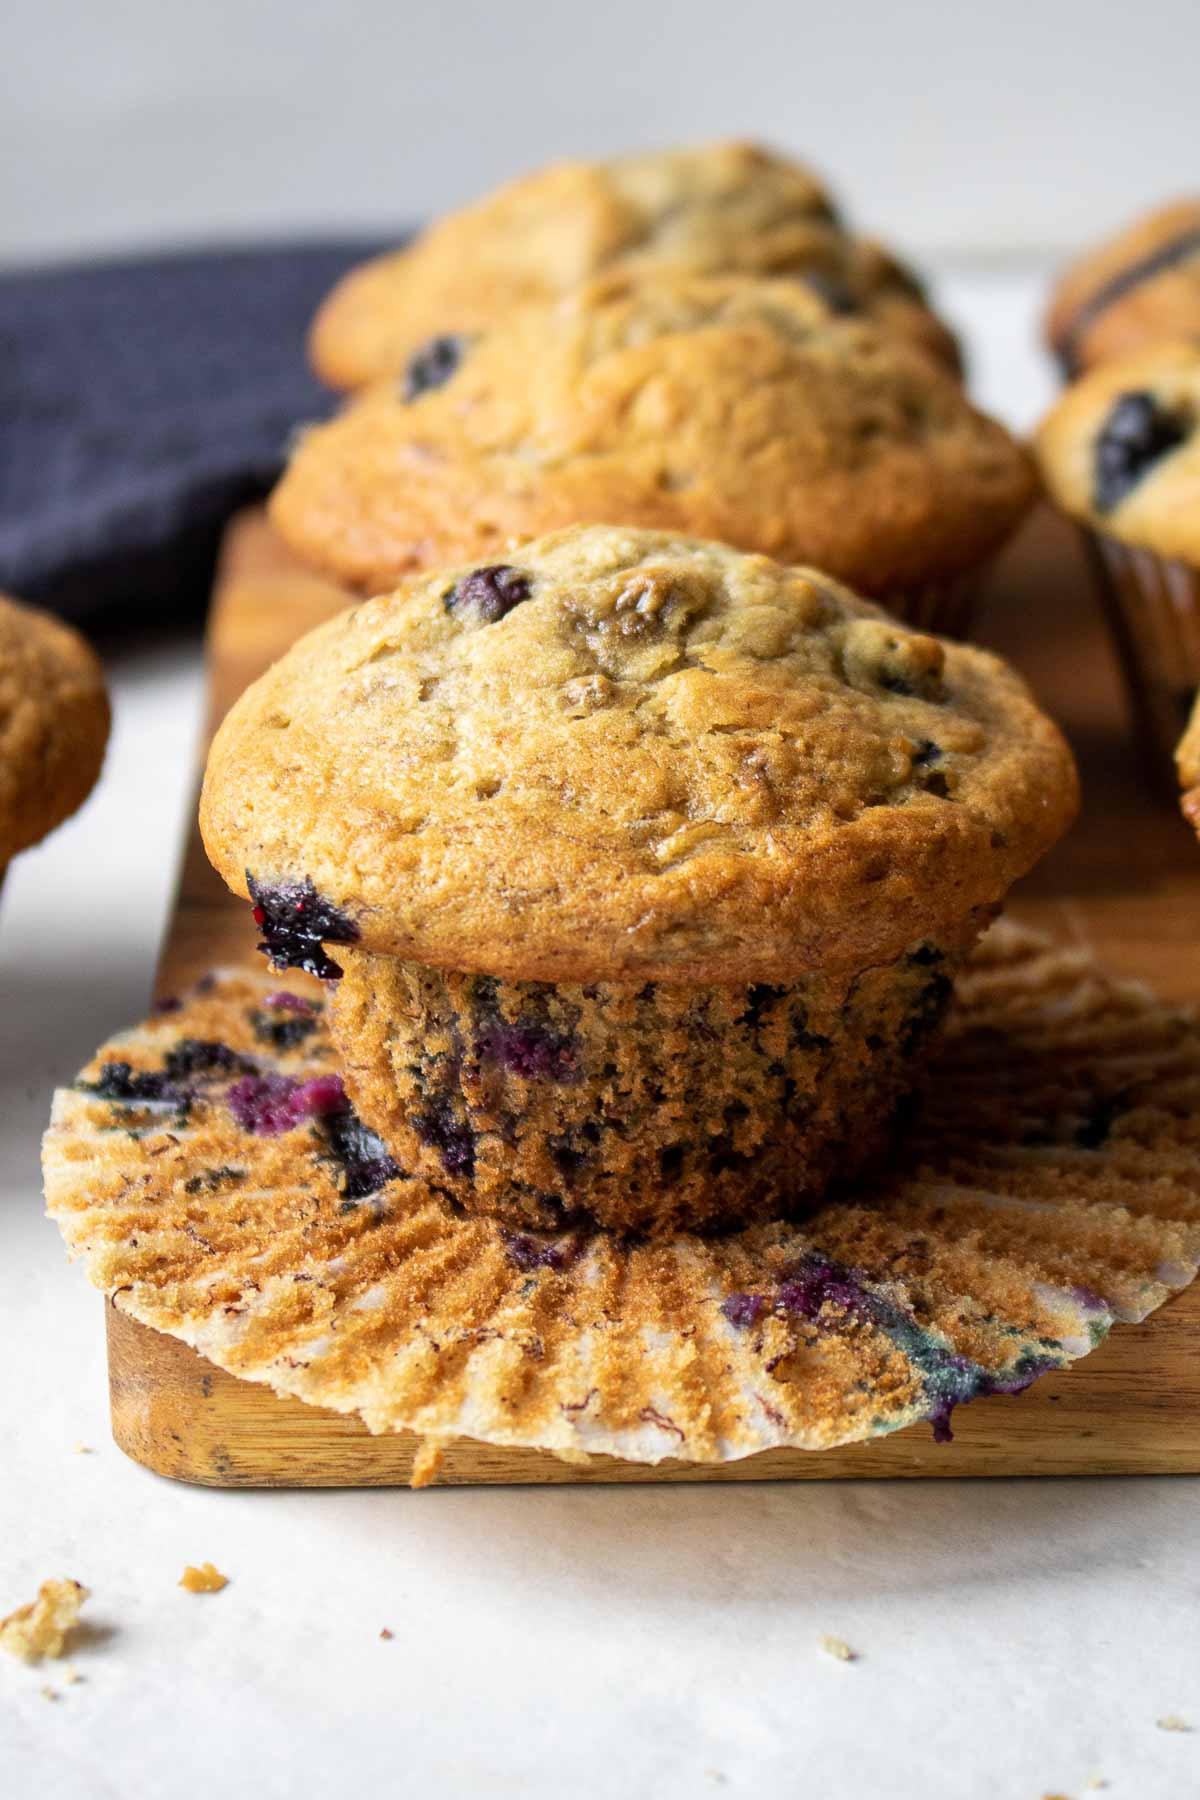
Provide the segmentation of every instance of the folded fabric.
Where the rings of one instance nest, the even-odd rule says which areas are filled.
[[[324,416],[335,402],[307,370],[303,345],[309,321],[320,299],[348,266],[380,247],[375,241],[340,240],[258,249],[218,249],[91,265],[18,271],[0,278],[0,588],[77,615],[140,602],[180,607],[207,587],[221,527],[232,510],[264,493],[279,473],[289,434],[298,421]]]

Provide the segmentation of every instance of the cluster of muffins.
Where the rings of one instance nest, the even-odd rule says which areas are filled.
[[[0,595],[0,886],[12,858],[39,842],[82,805],[98,778],[108,737],[110,714],[102,670],[94,653],[78,633],[46,612]]]
[[[933,633],[963,623],[965,588],[1022,517],[1036,485],[1030,458],[964,397],[952,339],[897,261],[847,232],[820,183],[784,159],[739,144],[556,169],[517,183],[349,277],[321,309],[313,358],[327,379],[356,389],[339,418],[304,435],[271,502],[276,525],[301,556],[371,597],[303,639],[235,704],[212,745],[200,815],[208,855],[231,888],[249,899],[272,965],[302,968],[331,984],[333,1036],[358,1118],[402,1171],[420,1175],[452,1205],[524,1232],[587,1224],[646,1234],[723,1229],[797,1213],[879,1153],[933,1045],[958,969],[1013,883],[1062,833],[1077,803],[1071,754],[1017,677],[995,657]]]
[[[1200,717],[1181,741],[1200,681],[1200,202],[1193,197],[1159,209],[1092,251],[1067,270],[1056,287],[1046,321],[1047,340],[1068,385],[1039,431],[1036,449],[1049,496],[1082,528],[1126,678],[1128,692],[1149,772],[1160,787],[1174,787],[1173,757],[1186,790],[1196,788]]]

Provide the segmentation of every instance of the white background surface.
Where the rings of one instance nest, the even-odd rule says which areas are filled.
[[[101,1300],[66,1262],[55,1230],[41,1218],[36,1150],[54,1080],[69,1077],[107,1032],[142,1014],[183,823],[201,687],[197,647],[185,641],[113,658],[117,729],[103,785],[78,819],[13,867],[0,911],[0,1271],[0,1611],[31,1596],[44,1575],[70,1573],[93,1587],[93,1631],[73,1659],[84,1680],[52,1704],[40,1690],[57,1676],[0,1659],[0,1793],[4,1800],[272,1800],[326,1794],[685,1800],[711,1792],[847,1800],[1082,1800],[1094,1775],[1117,1800],[1189,1800],[1200,1792],[1200,1481],[1194,1479],[767,1485],[736,1487],[227,1494],[169,1485],[126,1461],[108,1440]],[[1043,275],[949,282],[945,297],[972,330],[984,396],[1019,423],[1036,413],[1047,387],[1029,335]],[[193,1599],[175,1586],[185,1563],[207,1558],[232,1577],[223,1594]],[[822,1633],[847,1639],[861,1659],[845,1666],[820,1652]],[[1198,1730],[1164,1733],[1155,1720],[1174,1713]]]
[[[346,0],[337,5],[295,0],[5,0],[3,105],[0,109],[0,258],[221,233],[286,232],[305,225],[393,225],[461,200],[554,154],[590,155],[726,133],[762,136],[831,170],[852,214],[918,252],[1063,247],[1104,229],[1175,187],[1194,188],[1200,12],[1195,0],[834,0],[602,0]]]

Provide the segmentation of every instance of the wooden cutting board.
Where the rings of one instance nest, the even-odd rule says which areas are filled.
[[[1072,738],[1085,779],[1082,821],[1013,899],[1012,915],[1093,949],[1113,972],[1146,980],[1164,997],[1200,1002],[1200,848],[1169,801],[1154,798],[1131,748],[1117,672],[1077,543],[1063,526],[1044,514],[1033,521],[990,580],[975,634],[1019,665]],[[867,1444],[817,1454],[773,1450],[734,1464],[709,1467],[665,1463],[652,1467],[599,1458],[580,1468],[541,1452],[501,1450],[463,1440],[446,1450],[438,1482],[463,1483],[821,1479],[851,1476],[957,1476],[1200,1471],[1200,1282],[1140,1326],[1117,1327],[1104,1345],[1073,1369],[1044,1377],[1025,1396],[979,1401],[956,1414],[954,1444],[935,1446],[925,1425]],[[358,1421],[304,1405],[222,1372],[178,1342],[131,1321],[110,1306],[107,1310],[113,1436],[126,1453],[162,1475],[219,1486],[339,1486],[396,1484],[408,1481],[417,1441],[408,1433],[373,1438]],[[209,629],[210,732],[236,695],[297,636],[348,603],[346,594],[297,567],[258,513],[231,526],[217,580]],[[213,875],[193,825],[159,976],[159,992],[176,992],[215,964],[256,963],[248,912]]]

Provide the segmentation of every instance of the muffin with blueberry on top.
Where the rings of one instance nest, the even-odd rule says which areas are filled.
[[[97,657],[79,634],[48,613],[0,595],[0,884],[11,858],[40,841],[84,803],[99,774],[109,733],[110,713],[103,675]]]
[[[912,620],[939,629],[962,630],[977,574],[1023,518],[1036,484],[1028,457],[1002,426],[971,407],[958,381],[918,350],[862,320],[841,316],[800,281],[686,276],[647,281],[603,278],[548,307],[525,309],[442,365],[419,390],[390,380],[363,391],[338,418],[303,434],[270,504],[273,520],[293,550],[345,583],[377,592],[413,571],[452,562],[501,563],[510,544],[577,523],[627,524],[720,539],[744,549],[822,568]]]
[[[305,636],[236,703],[214,739],[200,813],[207,851],[226,882],[252,900],[264,950],[277,966],[300,965],[332,984],[334,1034],[351,1099],[401,1168],[423,1177],[451,1201],[519,1230],[588,1222],[639,1233],[716,1228],[801,1210],[879,1151],[930,1050],[958,968],[1011,885],[1065,829],[1077,802],[1071,754],[1017,676],[992,655],[906,629],[823,574],[666,533],[589,526],[524,545],[507,564],[426,571]]]
[[[1200,337],[1160,342],[1100,364],[1068,388],[1039,429],[1036,446],[1047,491],[1060,508],[1082,526],[1121,659],[1143,747],[1156,782],[1174,792],[1173,759],[1200,677]]]
[[[1046,320],[1046,338],[1068,379],[1105,361],[1165,340],[1200,332],[1200,198],[1190,197],[1170,203],[1141,218],[1073,262],[1056,285]]]
[[[733,141],[589,162],[564,162],[528,175],[441,219],[407,246],[353,269],[326,299],[314,323],[309,348],[317,374],[335,388],[355,388],[389,375],[417,385],[468,339],[523,305],[547,303],[597,275],[616,273],[641,278],[664,273],[801,275],[842,311],[862,314],[920,346],[954,370],[959,367],[957,344],[949,330],[929,308],[917,278],[878,245],[841,230],[829,194],[808,168],[753,144]]]

